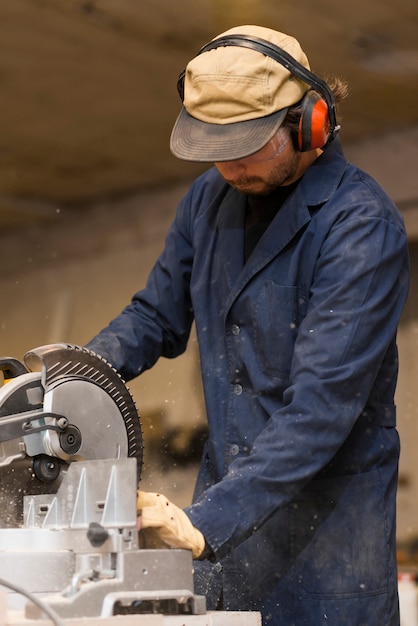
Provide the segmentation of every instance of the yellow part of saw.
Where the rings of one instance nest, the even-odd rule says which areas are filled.
[[[0,388],[0,527],[15,527],[20,524],[23,513],[23,497],[28,494],[55,493],[69,464],[75,461],[135,457],[137,462],[137,477],[139,482],[143,458],[143,444],[141,422],[133,397],[116,370],[100,356],[80,346],[59,343],[38,347],[26,353],[23,362],[10,357],[0,358],[0,369],[6,382]]]

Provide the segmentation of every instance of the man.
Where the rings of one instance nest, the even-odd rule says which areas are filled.
[[[244,26],[228,30],[192,59],[178,81],[184,105],[172,132],[171,149],[180,158],[215,163],[193,185],[180,204],[162,252],[145,287],[110,325],[87,345],[109,360],[127,381],[153,365],[160,356],[174,357],[185,351],[193,319],[197,327],[209,431],[192,505],[183,511],[159,494],[137,492],[141,524],[169,545],[191,549],[196,560],[196,592],[207,595],[208,609],[261,610],[264,625],[312,625],[392,626],[399,625],[395,547],[395,505],[399,443],[395,425],[394,393],[397,375],[396,330],[407,295],[408,279],[407,239],[400,213],[374,180],[345,160],[337,133],[334,98],[342,97],[345,87],[337,81],[334,93],[310,71],[306,57],[296,39],[264,27]]]

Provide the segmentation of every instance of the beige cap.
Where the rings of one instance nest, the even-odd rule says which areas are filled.
[[[173,128],[170,144],[173,154],[181,159],[206,162],[223,161],[243,158],[261,149],[274,135],[284,120],[288,107],[299,102],[310,87],[293,75],[276,60],[256,50],[228,44],[200,53],[189,62],[185,70],[183,108]],[[232,35],[243,35],[264,40],[281,48],[309,70],[308,60],[296,39],[283,33],[263,27],[247,25],[233,28],[219,35],[215,39]]]

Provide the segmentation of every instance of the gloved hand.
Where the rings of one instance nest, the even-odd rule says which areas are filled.
[[[198,558],[203,552],[205,547],[205,539],[203,535],[191,522],[187,515],[178,507],[172,503],[164,496],[158,493],[152,493],[138,490],[137,495],[137,503],[138,525],[138,529],[146,529],[150,528],[154,529],[154,534],[166,544],[172,547],[177,548],[190,549],[194,559]]]

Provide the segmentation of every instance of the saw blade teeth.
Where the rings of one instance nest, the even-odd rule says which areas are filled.
[[[27,356],[29,363],[38,369],[40,361],[43,374],[42,378],[45,392],[56,383],[65,383],[65,379],[85,379],[95,384],[108,394],[116,405],[124,423],[128,439],[128,456],[133,456],[137,458],[139,473],[142,467],[142,452],[143,448],[142,435],[142,427],[135,401],[129,389],[116,369],[104,358],[98,354],[82,346],[61,343],[42,346],[31,351],[25,355],[25,364]]]

